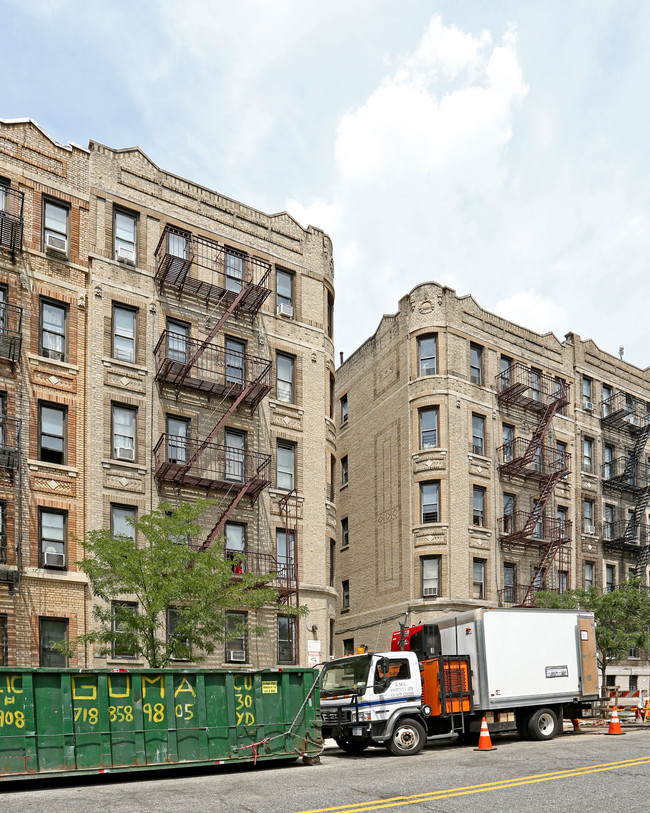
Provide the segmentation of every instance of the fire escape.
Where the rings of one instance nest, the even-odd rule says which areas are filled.
[[[650,562],[650,542],[647,525],[644,521],[650,495],[650,466],[643,457],[650,432],[650,411],[646,403],[624,392],[618,392],[601,403],[601,426],[623,436],[628,446],[627,455],[613,459],[606,459],[602,466],[603,490],[635,503],[626,520],[612,522],[606,519],[603,525],[603,550],[636,557],[635,575],[645,579],[646,568]]]
[[[500,408],[517,406],[535,421],[531,439],[514,438],[499,448],[499,469],[501,477],[510,480],[519,479],[539,490],[531,511],[515,511],[500,518],[499,523],[501,547],[504,551],[535,552],[539,558],[534,577],[529,585],[511,585],[502,590],[500,597],[502,603],[533,607],[535,592],[544,588],[545,580],[553,564],[569,578],[570,558],[571,522],[562,517],[553,518],[545,511],[559,481],[569,474],[570,455],[544,443],[556,413],[569,403],[569,386],[567,382],[547,375],[518,361],[497,376],[497,397]]]
[[[21,564],[21,530],[22,488],[20,462],[21,434],[21,419],[7,417],[7,402],[4,396],[0,401],[0,492],[5,502],[5,509],[12,502],[15,513],[13,525],[16,530],[15,546],[11,549],[7,542],[8,517],[0,517],[0,584],[8,584],[11,591],[17,589]],[[2,186],[0,190],[0,257],[9,253],[12,262],[16,261],[16,256],[22,249],[24,195],[20,191]],[[13,373],[20,360],[22,337],[22,322],[23,308],[7,302],[7,289],[2,289],[0,299],[0,364],[8,363]]]
[[[219,441],[230,417],[236,412],[252,414],[271,389],[271,361],[216,343],[216,338],[230,317],[248,317],[252,322],[269,294],[268,282],[271,268],[269,263],[168,225],[165,229],[156,250],[156,281],[160,288],[178,299],[189,297],[201,301],[214,323],[205,339],[195,339],[175,328],[164,330],[155,348],[155,376],[160,392],[171,390],[178,400],[186,393],[199,394],[206,398],[209,429],[198,438],[163,432],[154,449],[154,473],[158,482],[203,490],[206,494],[219,499],[217,514],[207,535],[197,546],[204,551],[223,533],[226,522],[244,498],[251,506],[270,483],[270,455],[246,450]],[[282,597],[295,591],[295,573],[284,568],[272,554],[247,550],[243,561],[233,567],[233,579],[245,571],[262,575],[276,573],[274,584]]]

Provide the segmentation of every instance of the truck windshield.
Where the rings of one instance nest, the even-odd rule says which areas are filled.
[[[321,677],[321,695],[324,696],[345,691],[353,692],[359,689],[365,689],[368,679],[370,660],[370,655],[363,655],[356,657],[352,657],[329,663],[324,667]]]

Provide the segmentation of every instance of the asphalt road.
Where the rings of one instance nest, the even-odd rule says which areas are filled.
[[[177,770],[170,773],[133,774],[9,783],[0,784],[0,810],[4,813],[104,813],[292,813],[326,810],[330,813],[359,813],[373,810],[435,813],[512,811],[534,813],[650,811],[650,730],[630,730],[623,736],[605,736],[603,730],[567,733],[548,743],[523,742],[515,735],[492,740],[497,749],[487,753],[447,743],[430,744],[418,756],[395,758],[382,749],[370,749],[358,757],[348,756],[331,744],[325,750],[319,766],[307,766],[297,763],[209,769]]]

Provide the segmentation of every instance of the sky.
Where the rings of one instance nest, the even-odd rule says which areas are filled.
[[[397,312],[399,300],[420,282],[435,280],[474,297],[482,307],[538,332],[576,333],[605,350],[643,368],[650,366],[650,163],[650,2],[637,0],[296,0],[1,0],[0,118],[31,117],[58,142],[86,145],[91,139],[116,148],[138,146],[159,166],[268,213],[288,211],[303,225],[323,228],[335,243],[335,348],[347,357],[375,331],[383,314]]]

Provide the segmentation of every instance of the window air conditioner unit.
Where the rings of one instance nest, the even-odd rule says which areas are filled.
[[[134,460],[135,451],[133,448],[123,447],[116,447],[115,452],[117,459],[126,460]]]
[[[594,409],[594,404],[591,402],[586,402],[585,404],[585,408],[586,410],[593,411]]]
[[[235,662],[246,662],[246,654],[244,650],[231,650],[229,653],[229,660]]]
[[[67,253],[67,237],[57,235],[49,233],[47,233],[45,242],[47,251],[48,250],[54,251],[58,253]]]
[[[135,250],[133,249],[122,246],[118,246],[117,251],[117,258],[118,262],[121,262],[135,265]]]
[[[595,526],[593,525],[585,525],[584,528],[584,533],[587,534],[594,535],[595,533]]]
[[[293,317],[293,305],[289,304],[282,303],[277,305],[276,314],[282,316],[289,317]]]
[[[62,568],[65,567],[65,554],[49,551],[44,551],[44,567],[58,567]]]
[[[424,597],[437,597],[438,591],[437,593],[437,588],[433,587],[426,587],[423,589],[423,593]]]

